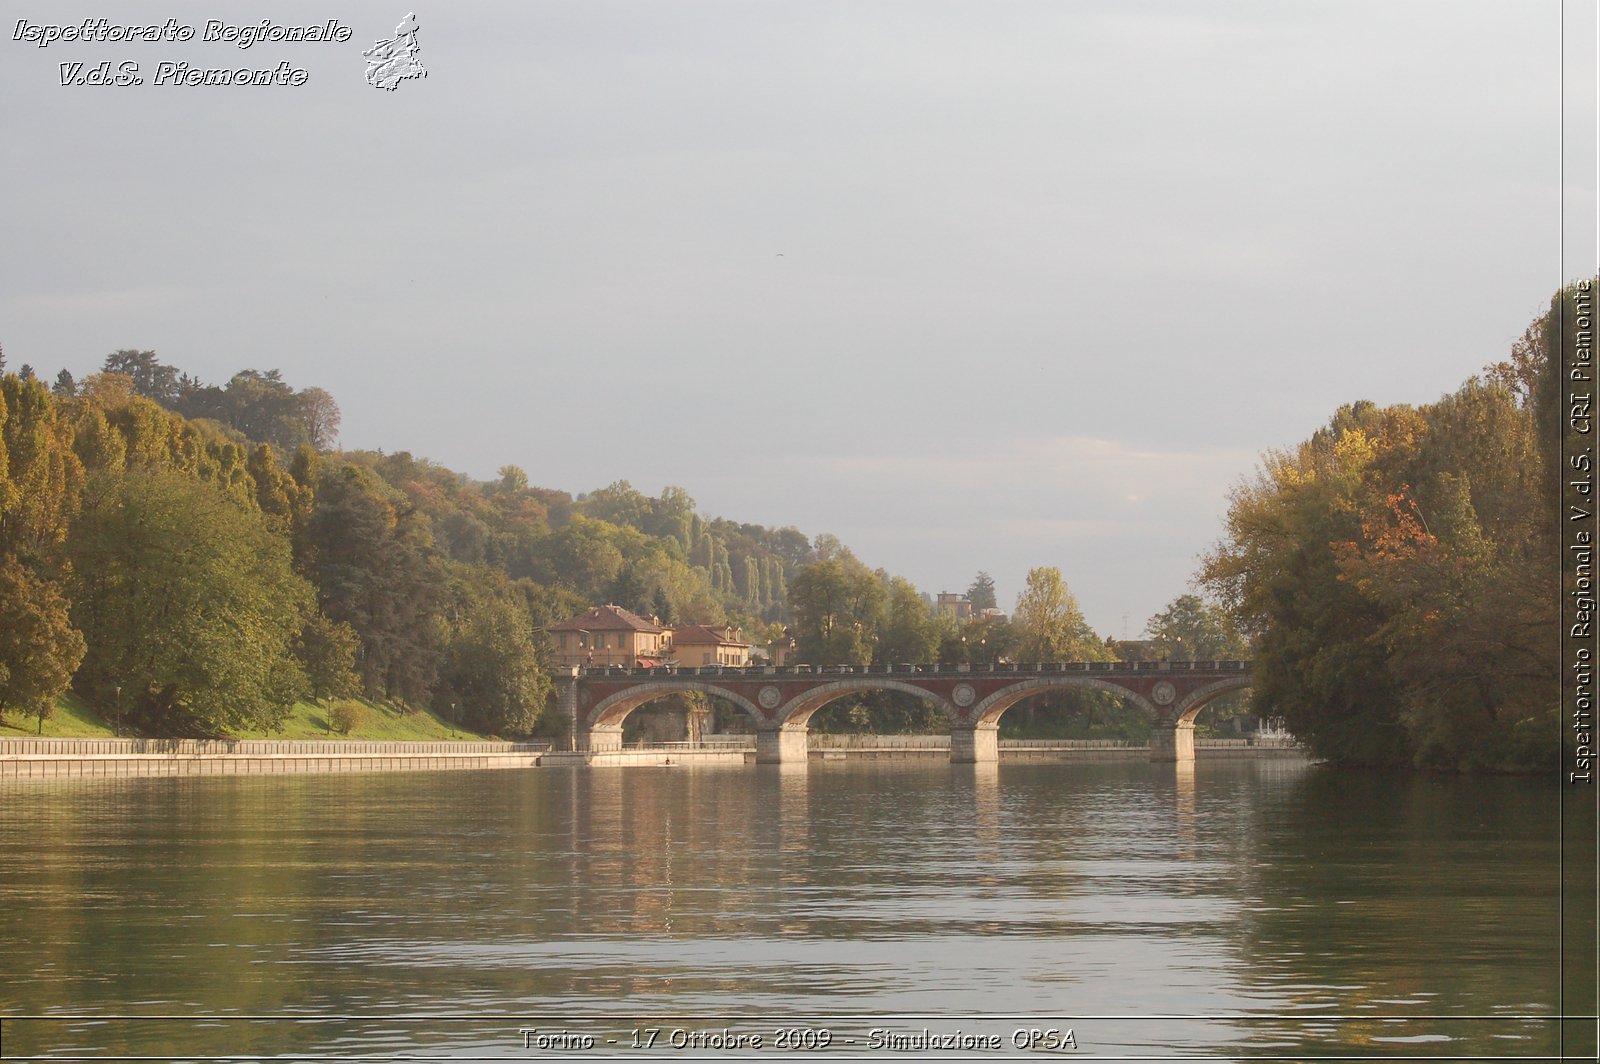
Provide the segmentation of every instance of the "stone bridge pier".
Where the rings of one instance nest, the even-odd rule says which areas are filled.
[[[759,729],[756,734],[756,760],[758,764],[803,763],[808,760],[808,738],[806,729]]]

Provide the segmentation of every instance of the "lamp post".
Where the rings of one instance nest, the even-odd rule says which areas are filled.
[[[453,702],[451,704],[451,737],[452,739],[456,738],[456,707],[457,703]]]
[[[121,732],[120,693],[120,685],[114,687],[115,705],[115,723],[114,732],[120,736]]]

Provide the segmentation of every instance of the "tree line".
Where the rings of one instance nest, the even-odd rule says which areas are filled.
[[[814,555],[804,534],[701,516],[686,491],[670,487],[651,499],[622,481],[584,497],[532,486],[521,468],[507,465],[492,482],[479,482],[412,455],[336,451],[339,407],[324,390],[291,388],[276,371],[242,371],[220,387],[205,384],[141,350],[108,355],[101,371],[80,382],[64,370],[48,388],[29,366],[8,374],[0,353],[0,710],[46,716],[67,687],[129,728],[151,734],[217,734],[282,722],[298,698],[370,697],[404,707],[455,705],[465,726],[498,735],[535,732],[550,694],[543,628],[596,602],[614,602],[669,623],[731,623],[766,632],[788,620],[787,580]]]
[[[1560,688],[1555,640],[1561,577],[1558,532],[1560,349],[1564,322],[1576,321],[1571,287],[1559,293],[1501,361],[1435,402],[1421,407],[1350,403],[1299,447],[1265,454],[1259,473],[1233,491],[1224,537],[1203,560],[1199,582],[1221,599],[1255,643],[1255,697],[1319,755],[1343,763],[1467,770],[1528,770],[1550,766],[1558,753]]]

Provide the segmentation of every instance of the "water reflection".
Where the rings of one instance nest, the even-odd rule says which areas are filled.
[[[1401,1053],[1437,1045],[1452,1055],[1550,1052],[1556,987],[1554,792],[1531,780],[1413,780],[1331,774],[1296,763],[1235,761],[1179,768],[1135,763],[977,766],[884,762],[752,767],[100,781],[6,787],[0,834],[0,934],[11,962],[0,972],[4,1016],[72,1011],[73,1023],[5,1022],[6,1051],[148,1054],[386,1052],[403,1048],[520,1057],[514,1029],[526,1021],[603,1024],[755,1022],[800,1016],[908,1017],[908,1025],[1014,1028],[1006,1013],[1076,1020],[1080,1049],[1106,1054],[1198,1051],[1255,1054]],[[95,1022],[89,1016],[133,1013],[218,1016],[210,1026],[155,1021]],[[230,1022],[240,1015],[280,1016],[279,1022]]]

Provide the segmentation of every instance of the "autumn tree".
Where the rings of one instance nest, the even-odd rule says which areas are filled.
[[[1205,559],[1201,579],[1256,638],[1254,698],[1261,713],[1279,715],[1318,755],[1342,762],[1422,765],[1466,770],[1542,766],[1551,755],[1560,681],[1546,644],[1556,622],[1560,583],[1555,534],[1556,455],[1550,447],[1558,390],[1551,383],[1566,291],[1513,348],[1512,357],[1434,404],[1417,409],[1353,404],[1297,449],[1267,455],[1259,475],[1233,492],[1224,539]]]
[[[33,574],[13,556],[0,557],[0,715],[14,708],[43,720],[52,714],[55,700],[68,686],[85,652],[85,638],[71,625],[66,601],[54,584]]]
[[[83,478],[83,465],[74,451],[71,426],[60,417],[55,400],[41,382],[10,375],[0,377],[0,552],[28,560],[53,552],[66,536],[69,522],[77,506]]]
[[[1040,567],[1029,570],[1023,592],[1019,596],[1011,620],[1016,633],[1016,654],[1020,660],[1032,662],[1107,660],[1104,642],[1097,637],[1083,616],[1075,597],[1067,586],[1059,569],[1052,567]]]

